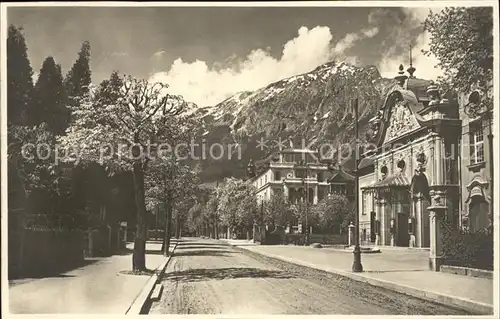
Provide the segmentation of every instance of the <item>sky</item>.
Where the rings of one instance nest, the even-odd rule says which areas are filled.
[[[394,77],[400,64],[409,66],[409,53],[411,44],[416,77],[434,79],[442,73],[435,67],[437,61],[422,54],[421,49],[428,49],[429,35],[423,32],[422,24],[430,8],[363,7],[9,7],[7,11],[8,24],[23,27],[30,61],[36,76],[45,58],[51,55],[61,66],[65,75],[76,59],[82,41],[89,40],[92,48],[91,59],[92,82],[98,83],[109,76],[113,70],[138,77],[167,83],[172,93],[183,95],[185,100],[204,106],[214,105],[238,92],[254,90],[284,78],[311,71],[319,65],[333,60],[344,61],[360,66],[375,65],[384,77]]]

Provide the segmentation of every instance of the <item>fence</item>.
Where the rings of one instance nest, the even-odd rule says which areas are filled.
[[[9,230],[8,239],[8,261],[9,279],[40,274],[53,273],[84,261],[84,239],[83,232],[79,231],[54,230],[42,229],[25,229],[23,230]]]

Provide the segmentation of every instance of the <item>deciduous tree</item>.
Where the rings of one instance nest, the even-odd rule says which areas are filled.
[[[133,172],[135,201],[137,213],[137,227],[132,265],[134,271],[142,271],[146,269],[145,261],[146,223],[147,218],[144,187],[145,175],[149,162],[161,158],[157,144],[166,142],[171,132],[185,129],[178,125],[176,119],[184,116],[186,111],[186,104],[180,96],[169,95],[166,91],[167,85],[159,83],[150,83],[146,80],[140,80],[128,76],[122,78],[120,87],[111,84],[111,80],[96,90],[90,90],[89,94],[83,96],[79,103],[74,106],[73,120],[67,136],[60,138],[61,144],[68,149],[72,149],[72,153],[76,158],[76,164],[83,162],[97,162],[104,166],[111,174],[115,171],[126,170]]]
[[[439,61],[438,65],[444,72],[444,81],[454,89],[464,92],[469,92],[479,85],[486,91],[485,106],[491,109],[493,101],[493,8],[486,7],[448,7],[437,13],[430,12],[424,23],[424,29],[430,33],[430,41],[429,50],[423,52],[429,55],[434,55]]]

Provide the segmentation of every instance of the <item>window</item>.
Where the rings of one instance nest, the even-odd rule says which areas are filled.
[[[346,189],[346,185],[344,184],[332,184],[331,187],[331,192],[334,193],[341,195],[347,195]]]
[[[267,184],[267,175],[265,175],[265,179],[264,184]]]
[[[367,211],[367,197],[368,197],[366,192],[362,192],[362,215],[366,215]]]
[[[318,172],[317,177],[318,182],[323,182],[324,180],[323,176],[323,172]]]
[[[295,176],[298,178],[306,178],[306,171],[302,169],[297,169],[299,170],[295,170]]]
[[[471,164],[475,164],[484,162],[484,144],[483,129],[482,124],[479,120],[479,122],[474,122],[469,124],[470,146]]]
[[[275,171],[274,174],[274,179],[278,181],[279,180],[281,180],[281,172],[279,171]]]

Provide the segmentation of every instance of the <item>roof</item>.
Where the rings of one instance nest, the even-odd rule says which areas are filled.
[[[366,157],[360,160],[359,164],[358,165],[358,170],[368,167],[372,165],[373,165],[375,160],[373,156],[369,156],[371,157]]]
[[[367,187],[368,188],[378,188],[389,187],[393,186],[400,187],[410,186],[410,182],[408,178],[405,175],[401,174],[395,174],[389,176],[383,180],[377,182]]]
[[[406,86],[407,90],[412,91],[415,95],[418,101],[418,102],[428,102],[429,98],[427,94],[427,88],[431,85],[432,81],[411,77],[406,81]],[[417,112],[424,108],[424,105],[421,103],[419,103],[418,107],[419,109],[415,109],[416,113]]]
[[[328,180],[328,182],[331,182],[336,179],[336,180],[349,181],[354,181],[355,177],[352,175],[342,170],[338,170],[334,172]]]

